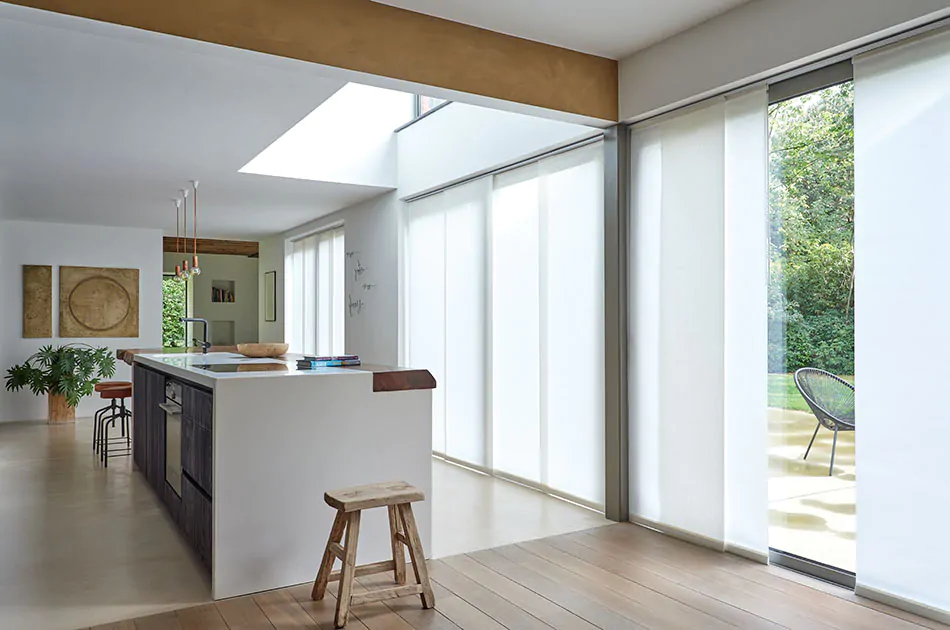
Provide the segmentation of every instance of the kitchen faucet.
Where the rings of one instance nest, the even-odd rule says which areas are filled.
[[[207,354],[211,345],[208,341],[209,324],[207,320],[203,318],[196,318],[180,317],[180,323],[201,323],[204,325],[203,330],[203,340],[201,343],[202,353]]]

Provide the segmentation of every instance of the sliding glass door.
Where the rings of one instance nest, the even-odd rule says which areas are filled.
[[[828,578],[853,586],[856,530],[856,476],[854,410],[855,339],[854,244],[854,84],[848,81],[775,102],[770,106],[769,317],[769,478],[770,547],[786,555],[797,567],[820,571]]]
[[[441,384],[434,397],[434,448],[438,453],[467,464],[543,488],[600,508],[604,497],[603,218],[603,187],[602,144],[596,143],[450,189],[408,204],[406,243],[406,346],[409,365],[430,368]]]

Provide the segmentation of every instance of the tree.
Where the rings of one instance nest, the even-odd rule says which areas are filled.
[[[186,295],[187,287],[186,283],[177,281],[174,277],[166,276],[163,279],[163,347],[186,347],[185,332],[185,326],[180,322],[180,318],[186,316]]]
[[[854,163],[853,84],[849,82],[774,105],[770,110],[770,213],[769,370],[775,372],[787,372],[805,366],[820,367],[837,373],[852,374],[854,370]]]

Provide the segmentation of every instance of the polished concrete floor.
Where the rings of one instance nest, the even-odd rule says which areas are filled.
[[[769,544],[774,548],[852,572],[855,570],[856,528],[855,432],[839,433],[833,475],[828,474],[834,432],[821,428],[806,461],[803,457],[817,424],[813,414],[791,410],[769,409],[770,464],[769,494],[770,521]]]
[[[130,458],[114,459],[106,471],[98,465],[90,447],[91,420],[82,418],[74,425],[50,426],[40,423],[0,424],[0,629],[68,630],[189,607],[210,601],[210,584],[140,474],[132,472]],[[433,464],[433,540],[430,555],[438,558],[607,524],[601,515],[513,484],[435,460]]]

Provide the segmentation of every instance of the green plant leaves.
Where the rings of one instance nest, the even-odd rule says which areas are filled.
[[[52,345],[43,346],[23,363],[9,368],[5,378],[5,386],[8,391],[19,391],[28,387],[33,394],[40,395],[51,393],[65,396],[69,404],[74,407],[78,405],[82,398],[93,393],[95,385],[101,380],[113,377],[116,370],[116,358],[107,347],[94,347],[88,344],[76,343],[54,348]]]

